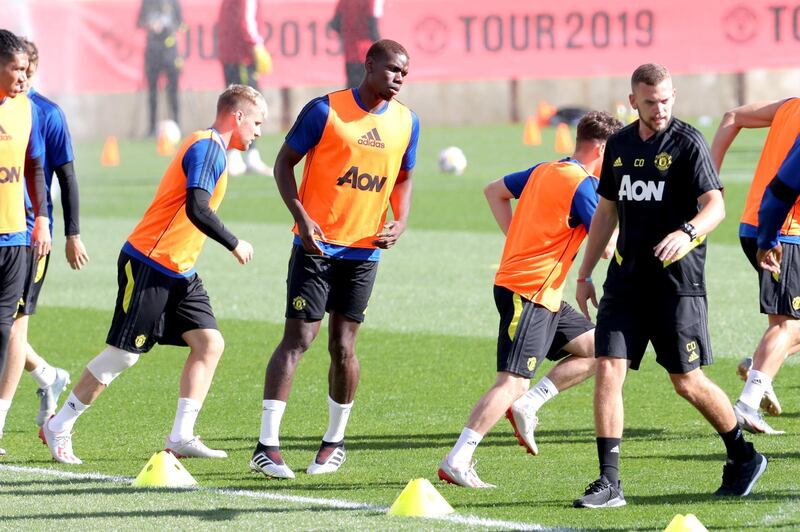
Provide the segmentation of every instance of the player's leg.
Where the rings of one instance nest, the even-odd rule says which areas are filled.
[[[158,94],[158,80],[160,76],[161,66],[161,59],[159,56],[159,50],[148,48],[145,53],[145,72],[148,89],[148,135],[153,137],[156,133],[157,104]]]
[[[331,261],[330,293],[326,307],[330,314],[329,323],[329,343],[328,348],[330,356],[328,403],[329,416],[327,429],[320,444],[319,450],[307,469],[308,474],[333,473],[344,463],[346,455],[344,438],[346,426],[351,412],[360,375],[360,367],[355,348],[358,331],[365,318],[365,314],[377,275],[378,261],[339,259]]]
[[[172,118],[180,126],[179,86],[179,80],[182,60],[178,57],[177,48],[174,46],[168,49],[163,59],[165,63],[164,68],[166,73],[167,79],[166,89]]]
[[[529,390],[512,404],[506,415],[513,425],[515,434],[520,444],[532,455],[538,455],[538,447],[535,441],[534,432],[538,424],[537,412],[546,402],[555,397],[558,393],[584,381],[594,374],[595,364],[594,333],[594,325],[581,314],[566,303],[562,302],[555,336],[547,354],[548,360],[559,361],[556,365]]]
[[[480,480],[475,471],[472,457],[480,442],[492,427],[501,419],[512,403],[527,391],[530,380],[546,354],[556,332],[559,314],[539,305],[531,302],[503,287],[494,286],[495,303],[500,317],[497,347],[497,375],[495,383],[478,401],[472,410],[466,425],[456,443],[441,463],[438,474],[441,480],[466,487],[481,488],[494,487]]]
[[[260,435],[250,463],[253,470],[274,478],[294,478],[294,473],[285,463],[280,452],[279,434],[281,421],[285,411],[295,371],[305,351],[309,348],[319,332],[321,321],[324,316],[329,292],[330,258],[308,254],[300,245],[293,245],[289,260],[287,281],[286,318],[283,335],[280,342],[272,354],[266,369],[263,398]]]
[[[653,345],[657,355],[657,360],[668,372],[675,391],[697,409],[719,434],[726,448],[727,459],[723,472],[722,486],[717,490],[716,495],[748,495],[756,481],[766,469],[767,461],[764,456],[756,452],[752,444],[746,442],[738,425],[734,410],[726,394],[703,373],[702,366],[712,364],[711,345],[707,325],[707,302],[704,296],[694,297],[677,297],[672,301],[666,301],[664,305],[665,312],[656,318],[658,324],[653,336]]]
[[[33,378],[37,385],[36,393],[39,398],[40,406],[35,419],[37,426],[40,426],[55,413],[60,396],[71,382],[69,372],[62,368],[52,366],[34,350],[29,342],[26,347],[25,371]]]
[[[0,376],[0,438],[2,438],[7,416],[22,374],[25,362],[25,349],[28,320],[27,316],[18,314],[12,324],[8,346],[8,351],[5,368]],[[5,455],[5,450],[0,450],[0,456]]]
[[[27,249],[23,246],[5,246],[0,248],[0,376],[6,373],[7,360],[12,327],[19,300],[22,294],[28,266]],[[6,413],[10,407],[10,399],[3,405]],[[5,455],[5,450],[0,449],[0,455]],[[0,436],[2,436],[2,427],[0,427]],[[13,364],[11,370],[14,371]]]
[[[595,385],[593,405],[597,451],[600,473],[599,478],[587,486],[582,497],[573,501],[573,506],[580,508],[603,508],[624,506],[626,503],[619,478],[619,467],[624,421],[623,388],[628,369],[638,369],[649,340],[646,325],[647,315],[632,295],[617,295],[606,292],[599,305],[595,335],[596,364],[595,371]]]
[[[48,446],[54,459],[64,463],[82,463],[72,450],[71,431],[77,420],[110,384],[118,376],[137,362],[141,353],[147,353],[157,342],[172,287],[176,280],[121,251],[118,260],[118,290],[113,317],[106,340],[106,347],[88,363],[77,383],[59,411],[41,426],[40,436]]]

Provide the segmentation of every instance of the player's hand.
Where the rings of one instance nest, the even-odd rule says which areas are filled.
[[[372,243],[382,249],[387,249],[392,247],[396,242],[405,230],[406,227],[404,223],[398,220],[394,220],[384,224],[382,232],[378,233]]]
[[[236,247],[232,252],[232,253],[239,263],[243,265],[251,261],[254,251],[253,246],[248,242],[240,239]]]
[[[66,258],[68,263],[73,270],[79,270],[89,262],[89,257],[85,247],[81,240],[80,235],[70,235],[66,237],[65,250]]]
[[[782,247],[779,242],[774,248],[766,250],[762,249],[758,249],[756,258],[759,265],[763,269],[780,275],[780,269],[782,254]]]
[[[688,246],[691,240],[688,234],[680,230],[676,230],[666,236],[659,244],[654,247],[654,255],[661,261],[667,261],[674,260],[686,246]]]
[[[256,75],[270,75],[273,69],[271,54],[266,49],[263,44],[256,44],[253,48],[253,52],[255,71]]]
[[[325,236],[321,228],[315,221],[305,215],[302,220],[297,223],[299,236],[306,252],[317,255],[324,255],[323,251],[316,241],[315,235],[324,240]]]
[[[595,309],[599,308],[598,307],[595,288],[593,282],[589,281],[582,281],[577,283],[576,292],[576,300],[580,310],[587,319],[591,320],[587,303],[590,299]]]
[[[42,257],[50,253],[52,242],[49,227],[49,218],[46,216],[39,216],[35,219],[31,237],[31,247],[35,249],[37,257]]]

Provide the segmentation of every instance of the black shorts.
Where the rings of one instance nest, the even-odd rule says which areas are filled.
[[[187,345],[182,336],[185,332],[197,329],[219,329],[207,294],[197,273],[187,278],[171,277],[121,251],[118,261],[118,291],[113,318],[106,340],[108,344],[128,352],[147,353],[155,344],[183,346]]]
[[[377,273],[378,261],[339,259],[307,253],[301,246],[293,245],[288,268],[286,318],[290,318],[317,321],[321,320],[326,312],[335,312],[360,323],[364,321],[365,313]]]
[[[781,243],[782,250],[781,265],[781,271],[779,275],[759,268],[759,294],[760,310],[762,314],[790,316],[795,319],[800,319],[800,244]]]
[[[558,360],[570,355],[562,349],[573,339],[594,328],[593,324],[564,301],[558,312],[553,312],[542,306],[526,299],[504,287],[494,285],[495,301],[500,318],[497,346],[497,371],[509,372],[528,378],[532,377],[543,359]]]
[[[49,264],[51,253],[34,260],[36,254],[34,248],[28,248],[27,259],[27,272],[22,296],[18,310],[18,315],[33,315],[36,311],[38,299],[45,279]]]
[[[606,292],[600,302],[597,317],[597,326],[595,332],[595,351],[598,356],[606,356],[630,360],[631,369],[638,369],[649,341],[653,344],[657,362],[671,374],[683,374],[713,362],[711,347],[707,324],[707,302],[705,296],[682,296],[670,295],[645,297],[629,294],[615,294]]]
[[[223,72],[226,85],[236,84],[247,85],[257,90],[258,90],[258,86],[257,77],[255,73],[255,67],[253,64],[233,63],[225,63],[223,66]]]
[[[26,258],[29,248],[25,246],[0,246],[0,326],[10,327],[18,310],[26,276],[28,262]]]

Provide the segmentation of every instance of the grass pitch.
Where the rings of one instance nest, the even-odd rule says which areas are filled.
[[[262,384],[266,360],[281,336],[291,222],[272,181],[249,175],[232,179],[220,215],[238,236],[252,242],[257,250],[253,263],[242,267],[219,245],[209,241],[198,265],[217,312],[227,348],[196,429],[206,441],[230,452],[227,461],[183,461],[202,487],[195,491],[132,489],[127,482],[162,445],[171,425],[184,349],[157,347],[113,384],[76,425],[75,450],[85,463],[76,467],[55,465],[36,437],[34,383],[24,376],[1,441],[9,454],[0,465],[0,529],[189,529],[389,529],[418,530],[468,528],[663,529],[676,513],[694,513],[710,529],[797,528],[800,524],[800,465],[796,436],[800,431],[800,369],[790,360],[775,383],[786,413],[769,421],[788,435],[751,437],[771,463],[751,498],[719,501],[710,495],[719,484],[724,454],[722,443],[698,413],[672,393],[667,377],[650,356],[642,370],[631,374],[626,387],[626,426],[621,465],[628,507],[603,511],[572,510],[570,503],[597,474],[589,382],[559,395],[540,411],[539,457],[526,456],[504,420],[488,435],[476,453],[480,477],[499,486],[496,490],[473,491],[434,483],[458,514],[441,521],[386,517],[385,511],[410,478],[434,479],[438,463],[457,438],[475,401],[494,380],[496,320],[491,288],[503,241],[480,192],[487,181],[553,157],[551,132],[545,132],[544,148],[522,147],[520,126],[486,126],[478,128],[423,128],[410,227],[396,248],[385,254],[359,344],[362,378],[348,432],[348,461],[337,474],[317,477],[300,473],[294,482],[272,481],[248,472],[247,464],[259,431]],[[63,259],[63,239],[58,237],[38,315],[31,322],[32,345],[53,363],[67,368],[76,380],[85,363],[102,348],[115,296],[115,261],[121,244],[148,204],[167,159],[157,157],[151,142],[123,143],[121,167],[109,170],[98,167],[100,145],[79,145],[77,164],[82,196],[82,233],[93,262],[83,272],[70,272]],[[710,238],[708,277],[712,336],[717,363],[707,371],[732,398],[738,396],[742,384],[733,373],[738,359],[751,352],[766,323],[758,314],[755,277],[738,248],[737,227],[749,176],[757,160],[764,132],[744,132],[728,156],[723,174],[729,218]],[[282,428],[282,446],[287,464],[302,472],[313,457],[326,424],[327,346],[324,331],[300,365]],[[460,178],[436,173],[436,152],[447,145],[460,145],[471,164]],[[277,151],[279,137],[261,140],[265,154]]]

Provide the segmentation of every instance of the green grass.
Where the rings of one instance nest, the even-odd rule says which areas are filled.
[[[494,380],[496,319],[490,287],[503,242],[483,199],[481,189],[490,180],[555,156],[546,149],[521,146],[521,128],[491,125],[478,128],[424,129],[415,179],[415,196],[410,228],[396,249],[385,254],[359,345],[362,378],[348,432],[348,460],[338,474],[318,478],[301,474],[292,482],[271,481],[250,473],[246,465],[258,434],[264,366],[281,333],[286,271],[290,243],[289,220],[272,181],[252,176],[233,178],[220,214],[233,231],[256,245],[255,261],[242,268],[217,244],[209,242],[198,265],[218,314],[227,347],[196,430],[211,444],[229,450],[229,460],[184,462],[203,488],[198,491],[136,490],[119,481],[48,476],[37,469],[133,477],[160,446],[171,425],[184,349],[158,347],[117,380],[76,424],[75,449],[85,464],[75,467],[54,465],[35,435],[33,419],[37,405],[32,380],[24,376],[1,443],[10,453],[0,465],[0,529],[140,529],[144,527],[164,529],[452,529],[466,524],[386,517],[383,513],[411,478],[434,479],[437,464],[455,441],[475,401]],[[673,393],[666,376],[651,357],[626,383],[626,435],[623,443],[622,472],[629,507],[605,512],[578,511],[568,506],[597,472],[591,409],[591,382],[559,395],[540,412],[539,457],[525,456],[504,420],[482,442],[477,454],[481,477],[500,486],[489,491],[471,491],[435,483],[459,515],[560,528],[601,529],[663,529],[676,513],[695,513],[709,529],[790,528],[800,527],[800,462],[795,439],[800,429],[800,367],[790,362],[777,379],[777,390],[786,412],[773,424],[789,433],[785,436],[751,438],[772,462],[751,498],[718,501],[709,494],[718,486],[724,455],[721,442],[700,415]],[[115,295],[115,260],[120,246],[149,201],[167,159],[156,157],[151,143],[133,142],[121,145],[123,165],[113,170],[98,167],[100,145],[78,145],[78,166],[82,197],[82,230],[92,261],[84,272],[68,271],[59,238],[38,314],[31,322],[31,341],[39,352],[77,377],[87,361],[102,348]],[[755,278],[738,248],[737,219],[763,134],[742,134],[724,165],[729,218],[712,236],[708,271],[712,337],[717,363],[707,371],[732,398],[742,387],[733,372],[738,358],[751,352],[765,324],[757,309]],[[324,332],[301,363],[282,428],[283,456],[295,470],[303,471],[313,456],[326,424],[327,355]],[[435,172],[435,154],[446,145],[459,145],[471,161],[465,176],[445,176]],[[338,499],[377,507],[343,510],[299,500],[255,498],[254,494]],[[278,138],[262,141],[264,152],[277,151]],[[552,146],[552,135],[545,131],[545,146]],[[3,464],[33,469],[3,469]]]

